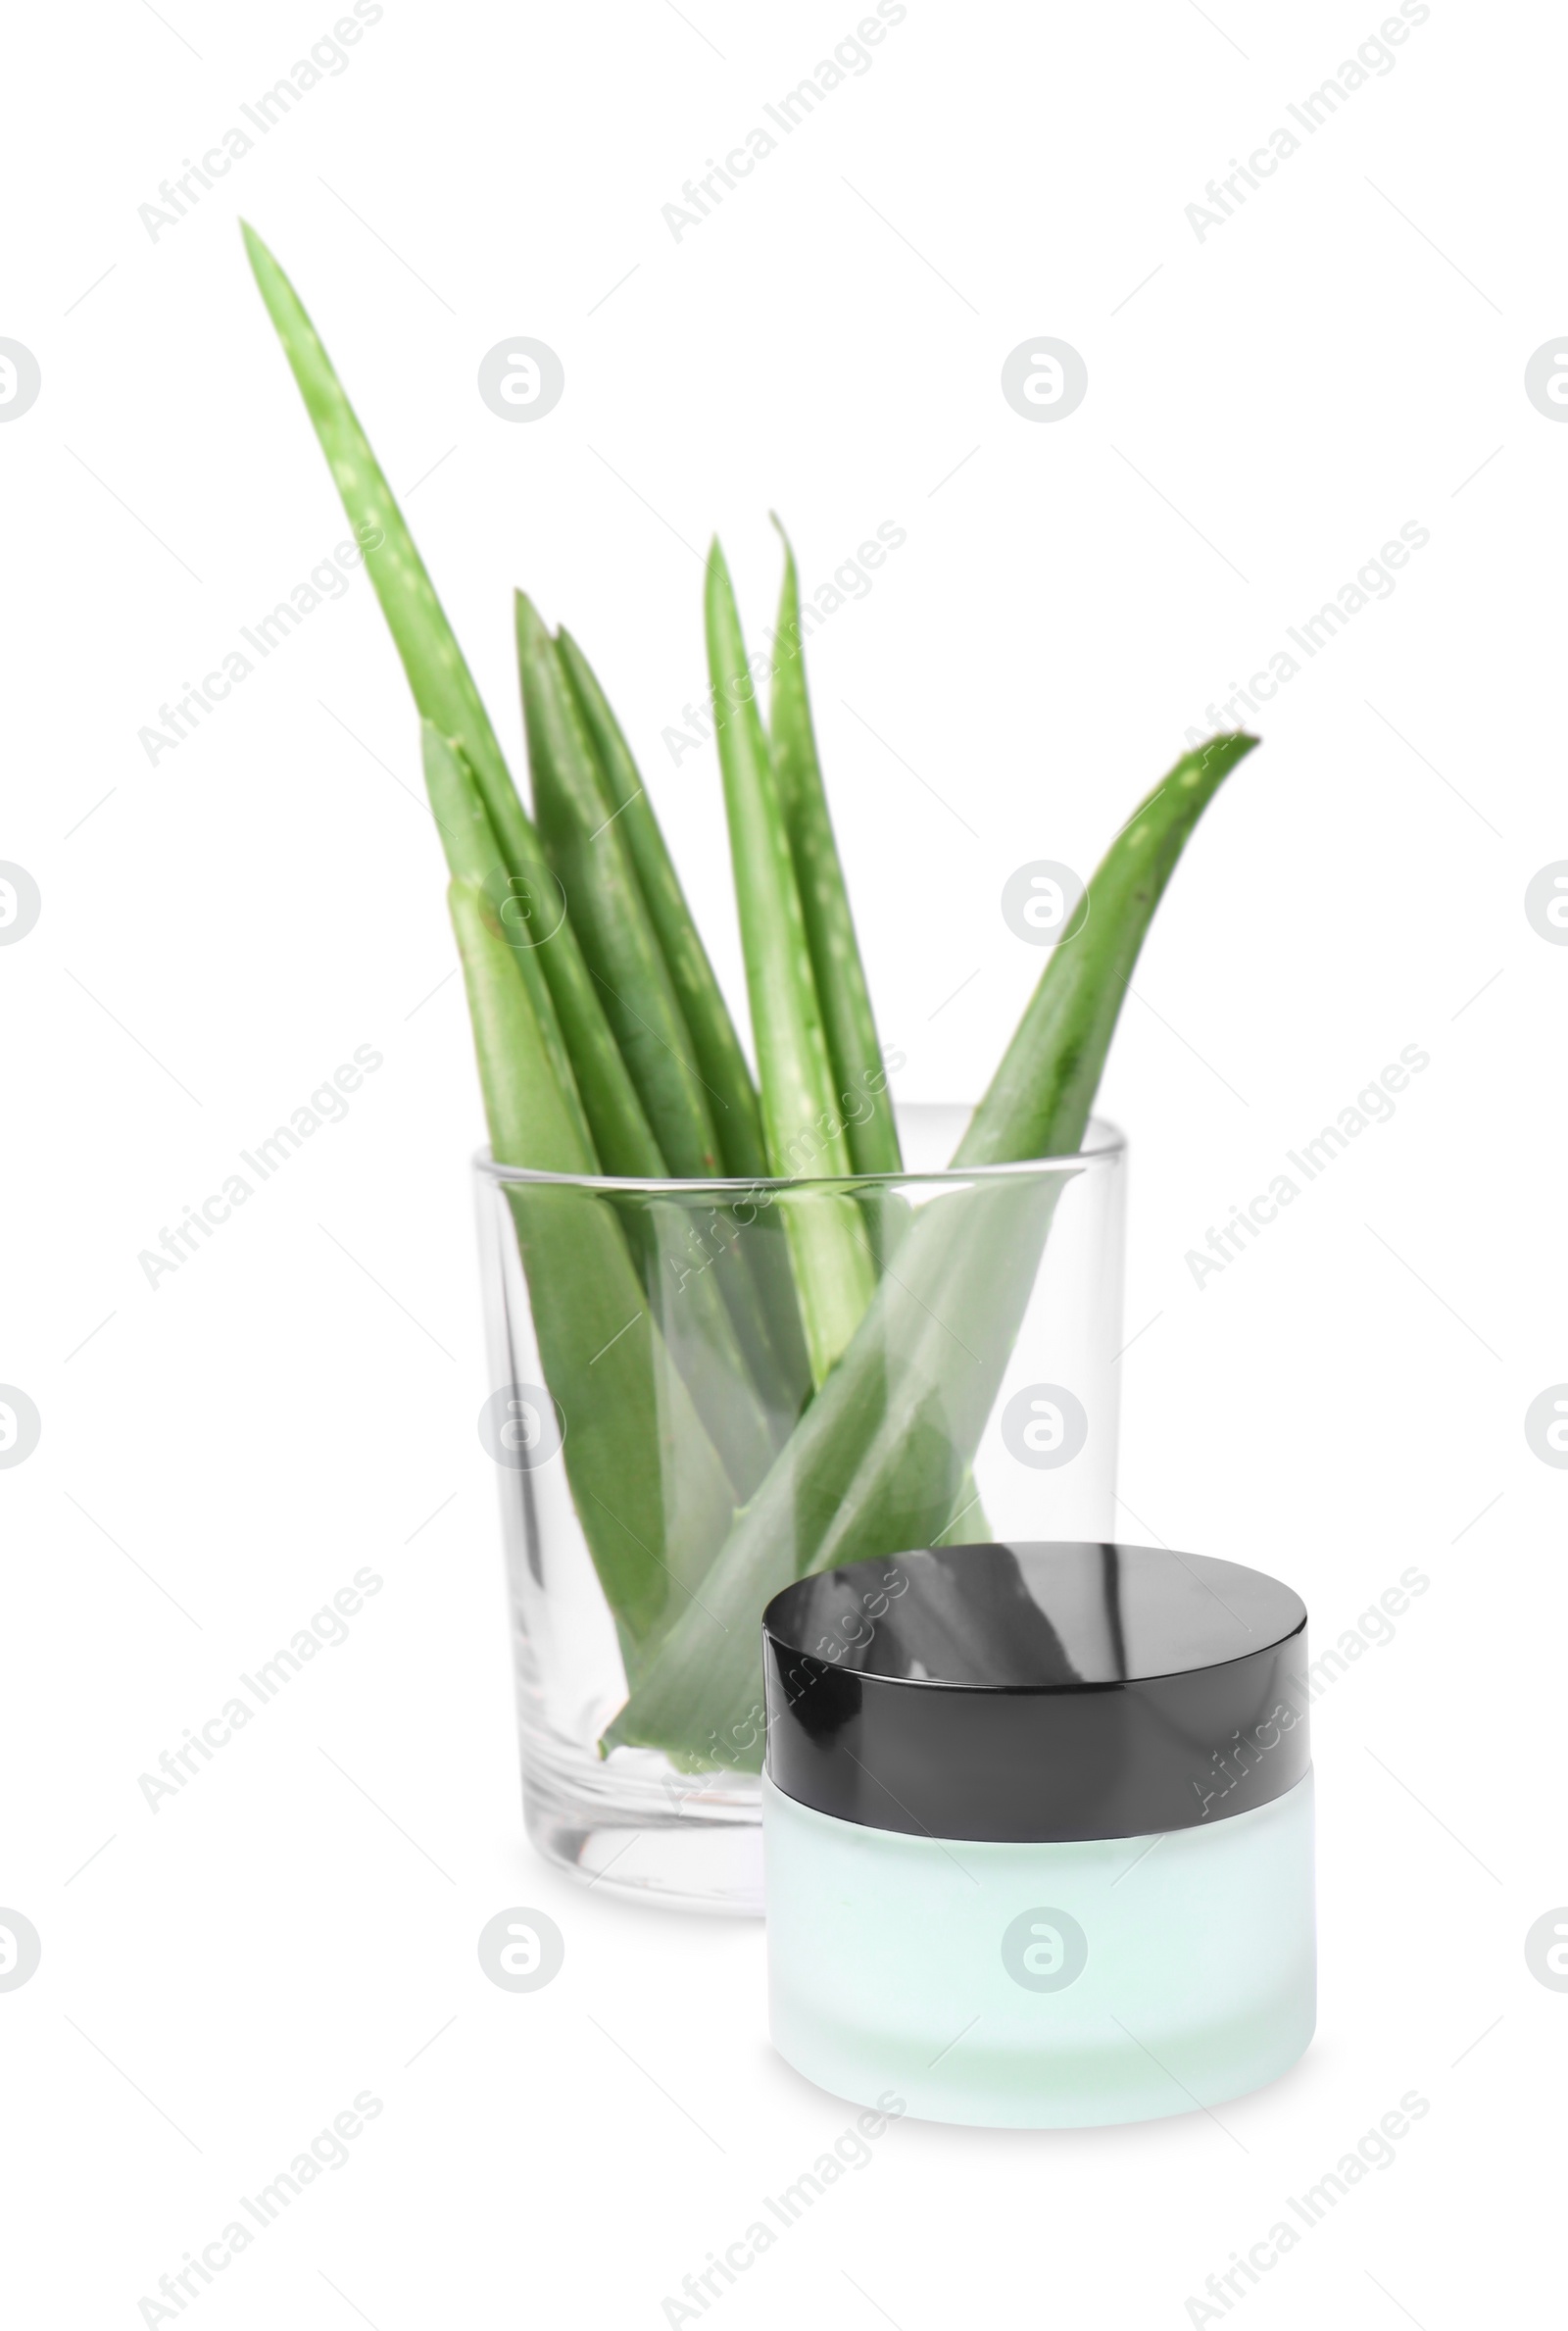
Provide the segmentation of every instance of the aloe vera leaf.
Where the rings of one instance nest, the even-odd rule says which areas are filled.
[[[751,1011],[760,1075],[763,1125],[771,1172],[778,1177],[843,1177],[854,1171],[838,1109],[789,846],[727,569],[715,540],[708,564],[706,610],[709,658]],[[813,1381],[821,1385],[853,1334],[874,1285],[871,1259],[852,1198],[797,1205],[781,1199]]]
[[[763,1476],[784,1434],[755,1396],[720,1290],[710,1281],[697,1280],[682,1266],[687,1228],[683,1209],[640,1198],[616,1215],[634,1261],[641,1265],[645,1300],[662,1332],[662,1351],[674,1360],[713,1448],[719,1453],[737,1501],[750,1495]],[[476,784],[458,747],[427,723],[422,724],[426,780],[454,877],[483,891],[497,909],[493,894],[494,841]],[[508,1159],[551,1170],[596,1174],[599,1166],[586,1137],[564,1143],[547,1111],[540,1123],[537,1093],[532,1110],[513,1109],[509,1131]],[[574,1447],[571,1468],[576,1509],[587,1532],[600,1526],[600,1511],[619,1497],[618,1474],[612,1494],[588,1463],[586,1473]],[[481,1077],[485,1084],[508,1073],[509,1062],[489,1040],[481,1046]],[[521,1229],[528,1203],[514,1194],[513,1204]],[[520,1060],[530,1058],[527,1024],[522,1025]],[[549,1293],[544,1284],[533,1287],[536,1312]],[[626,1358],[636,1366],[640,1347],[628,1338]],[[625,1295],[617,1263],[613,1273],[617,1302]],[[530,1284],[549,1266],[536,1261]],[[496,916],[505,936],[506,901]],[[603,1223],[595,1218],[594,1237],[601,1241]]]
[[[619,724],[582,650],[563,627],[556,636],[557,651],[591,742],[616,828],[624,833],[644,906],[662,953],[712,1116],[726,1175],[759,1179],[768,1172],[758,1100],[735,1028],[687,903],[655,812]],[[710,1244],[718,1251],[714,1267],[763,1400],[787,1430],[811,1393],[810,1373],[783,1229],[728,1196],[716,1201]],[[750,1226],[743,1240],[735,1235],[744,1220]]]
[[[672,1174],[699,1180],[718,1171],[717,1145],[681,1012],[630,861],[604,791],[596,758],[560,667],[555,645],[529,601],[517,594],[517,643],[535,805],[551,866],[573,906],[585,962],[604,994],[605,1009]],[[757,1287],[740,1259],[704,1253],[687,1201],[644,1201],[624,1217],[638,1247],[650,1302],[741,1498],[755,1490],[799,1409],[784,1413],[770,1368],[767,1407],[758,1395],[739,1328],[751,1330],[747,1344],[770,1364]]]
[[[584,1536],[620,1634],[630,1679],[658,1635],[691,1599],[730,1522],[735,1503],[729,1480],[645,1301],[613,1211],[574,1186],[543,1182],[509,1186],[543,1370],[565,1426],[563,1454]],[[593,1170],[579,1130],[560,1092],[515,957],[483,888],[459,876],[447,894],[464,971],[493,1152],[508,1159],[526,1151],[540,1172],[569,1174]]]
[[[510,880],[509,934],[520,939],[530,922],[548,938],[514,948],[555,1073],[566,1094],[576,1090],[604,1170],[612,1174],[658,1175],[663,1165],[548,871],[537,836],[516,792],[486,710],[400,510],[316,330],[287,277],[259,236],[247,224],[242,228],[254,273],[359,542],[418,710],[444,735],[457,740],[477,781]]]
[[[755,1394],[720,1289],[686,1267],[687,1220],[680,1203],[664,1205],[641,1195],[612,1216],[619,1222],[643,1280],[645,1301],[662,1330],[663,1347],[683,1376],[710,1438],[721,1457],[737,1499],[748,1497],[765,1473],[789,1421],[771,1417]],[[497,911],[493,885],[494,843],[476,785],[458,747],[424,723],[425,773],[454,876],[481,889]],[[513,1161],[540,1167],[539,1131],[524,1112],[514,1113],[510,1138],[528,1146],[504,1153]],[[594,1174],[600,1167],[585,1134],[572,1152],[572,1163],[549,1169]],[[507,899],[500,903],[497,918],[505,936]],[[579,1496],[579,1515],[593,1518]],[[498,1071],[492,1053],[489,1073]]]
[[[870,1000],[821,774],[807,685],[797,566],[787,534],[774,517],[785,553],[769,711],[769,727],[776,786],[788,837],[834,1080],[846,1118],[846,1138],[856,1173],[901,1173],[903,1163]]]
[[[759,1103],[739,1038],[687,902],[652,804],[625,737],[584,654],[564,626],[557,634],[557,651],[593,745],[613,817],[629,850],[649,919],[654,926],[691,1041],[696,1066],[708,1092],[725,1173],[738,1179],[765,1176],[767,1166]]]
[[[1114,840],[1088,887],[1088,918],[1075,936],[1054,946],[1009,1046],[954,1157],[955,1167],[1071,1153],[1082,1139],[1123,999],[1152,917],[1196,822],[1226,776],[1260,741],[1252,735],[1225,734],[1181,758]]]
[[[919,1211],[858,1333],[703,1581],[703,1606],[680,1616],[605,1739],[700,1753],[704,1742],[745,1729],[761,1698],[758,1620],[765,1600],[793,1577],[863,1557],[926,1547],[946,1524],[1006,1365],[1058,1195],[1073,1168],[959,1186]],[[1116,837],[1089,885],[1090,918],[1077,936],[1054,952],[1022,1024],[1035,1039],[1030,1072],[1050,1102],[1041,1110],[1011,1047],[976,1116],[984,1159],[967,1158],[968,1134],[955,1166],[1071,1154],[1081,1138],[1123,996],[1145,934],[1183,845],[1216,787],[1257,740],[1235,734],[1183,757]],[[1067,960],[1094,934],[1096,974],[1087,979]],[[1072,1008],[1041,1009],[1062,987]]]
[[[515,630],[535,820],[552,869],[566,895],[580,947],[670,1174],[690,1179],[719,1173],[719,1148],[707,1094],[690,1053],[690,1038],[635,872],[620,821],[602,782],[599,763],[562,670],[556,644],[530,601],[515,593]]]
[[[725,561],[715,540],[708,563],[706,604],[708,648],[749,991],[761,1078],[763,1120],[770,1171],[779,1177],[808,1172],[846,1177],[854,1169],[833,1104],[830,1062],[779,797]]]
[[[402,514],[313,323],[281,267],[254,229],[242,221],[242,233],[255,276],[359,543],[420,715],[461,744],[505,844],[496,806],[516,798],[498,741],[481,699]],[[554,1068],[564,1086],[570,1086],[571,1070],[540,962],[520,964]]]
[[[646,1299],[740,1500],[751,1494],[764,1474],[794,1415],[771,1415],[756,1394],[719,1283],[689,1262],[689,1220],[684,1206],[641,1197],[618,1214],[634,1259],[641,1265]],[[443,831],[452,873],[491,895],[495,846],[483,804],[459,748],[427,722],[423,726],[424,764],[432,805]],[[543,1166],[527,1117],[516,1116],[512,1137],[529,1147],[506,1153],[515,1162]],[[594,1173],[599,1166],[585,1140],[577,1145],[570,1164],[553,1169]]]

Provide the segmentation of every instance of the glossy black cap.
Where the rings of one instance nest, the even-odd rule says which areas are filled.
[[[1214,1823],[1282,1797],[1308,1772],[1306,1608],[1296,1592],[1261,1572],[1213,1558],[1133,1546],[1072,1542],[971,1545],[892,1556],[805,1578],[775,1596],[762,1613],[768,1778],[785,1794],[828,1815],[872,1828],[956,1840],[1054,1841],[1139,1836]]]

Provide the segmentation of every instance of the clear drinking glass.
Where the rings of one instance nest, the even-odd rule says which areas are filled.
[[[1095,1119],[1078,1156],[951,1171],[969,1111],[926,1104],[897,1111],[906,1172],[847,1179],[639,1181],[539,1174],[474,1160],[492,1387],[479,1433],[498,1469],[511,1605],[525,1814],[530,1838],[549,1859],[598,1884],[679,1906],[757,1915],[762,1909],[760,1613],[769,1597],[803,1571],[941,1543],[1113,1538],[1126,1149],[1117,1130]],[[867,1255],[874,1289],[851,1342],[813,1395],[797,1318],[791,1262],[830,1208]]]

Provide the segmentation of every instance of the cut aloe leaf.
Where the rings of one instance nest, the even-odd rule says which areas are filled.
[[[726,1175],[754,1179],[768,1172],[759,1105],[742,1047],[666,846],[658,818],[622,731],[584,654],[564,627],[557,634],[557,649],[595,751],[612,813],[629,850],[649,919],[654,926],[691,1041],[697,1068],[707,1090]]]
[[[531,821],[517,794],[485,708],[394,496],[315,328],[285,273],[253,228],[242,227],[253,270],[360,545],[419,713],[459,745],[478,784],[506,868],[503,916],[551,1065],[564,1093],[575,1087],[604,1170],[616,1174],[659,1174],[663,1163],[601,1007]]]
[[[719,1145],[686,1025],[637,877],[623,826],[602,781],[600,766],[561,664],[555,642],[525,594],[515,594],[516,642],[535,818],[550,865],[566,897],[585,961],[671,1176],[707,1177],[720,1172]]]
[[[758,1100],[735,1028],[680,885],[655,812],[617,719],[582,651],[564,628],[557,633],[556,648],[595,752],[601,781],[629,848],[639,888],[676,994],[719,1141],[725,1174],[738,1179],[766,1177],[767,1164]],[[715,1205],[715,1219],[698,1267],[714,1267],[761,1396],[773,1415],[793,1423],[811,1391],[811,1380],[783,1227],[759,1207],[727,1197]]]
[[[546,1381],[562,1413],[564,1460],[581,1527],[617,1626],[631,1681],[655,1641],[692,1598],[730,1523],[736,1501],[725,1468],[698,1417],[687,1387],[649,1310],[613,1212],[572,1186],[514,1183],[509,1190]],[[466,987],[493,1151],[503,1158],[527,1150],[540,1172],[577,1174],[594,1169],[573,1117],[562,1100],[516,960],[490,898],[474,883],[455,878],[447,894]]]
[[[1113,841],[1086,892],[1087,915],[1076,935],[1055,945],[1011,1042],[954,1157],[955,1167],[1071,1153],[1082,1139],[1130,978],[1153,914],[1194,827],[1221,783],[1259,741],[1250,735],[1224,734],[1180,759]]]
[[[707,629],[719,750],[770,1171],[777,1177],[848,1177],[854,1170],[832,1074],[787,836],[727,569],[716,541],[708,566]],[[871,1251],[852,1197],[797,1204],[780,1197],[814,1383],[821,1385],[855,1331],[874,1284]]]
[[[785,553],[768,722],[777,791],[787,833],[837,1096],[846,1120],[846,1138],[855,1172],[861,1174],[900,1173],[903,1162],[867,985],[822,779],[807,686],[797,567],[788,538],[775,517]]]

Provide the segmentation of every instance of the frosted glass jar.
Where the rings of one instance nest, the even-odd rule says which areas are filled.
[[[769,1741],[763,1806],[772,2041],[789,2062],[828,2091],[865,2105],[894,2088],[912,2116],[991,2126],[1072,2127],[1153,2118],[1217,2105],[1278,2077],[1304,2052],[1314,2026],[1313,1812],[1306,1717],[1304,1607],[1291,1590],[1258,1572],[1205,1558],[1126,1546],[1024,1545],[951,1548],[854,1565],[787,1588],[763,1614]]]

